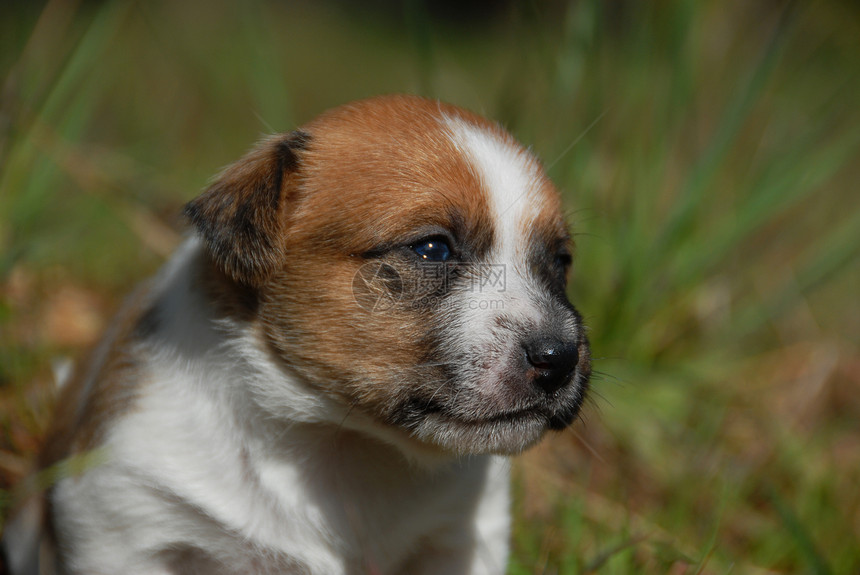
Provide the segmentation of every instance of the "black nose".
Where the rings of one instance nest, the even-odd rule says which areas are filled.
[[[548,393],[552,393],[565,385],[569,380],[571,374],[577,366],[579,360],[578,345],[574,342],[557,340],[552,338],[537,338],[524,345],[528,361],[537,371],[537,375],[535,379],[535,384]]]

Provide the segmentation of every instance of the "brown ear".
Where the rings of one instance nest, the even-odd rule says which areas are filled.
[[[186,205],[183,212],[204,240],[212,257],[220,269],[239,282],[255,287],[261,285],[278,265],[281,252],[283,203],[299,169],[299,151],[305,149],[310,139],[308,133],[297,131],[265,139],[241,159],[224,170],[206,191]]]

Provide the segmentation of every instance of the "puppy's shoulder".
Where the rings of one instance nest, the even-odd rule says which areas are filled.
[[[39,462],[43,468],[72,455],[98,448],[103,442],[106,432],[117,419],[134,410],[150,374],[159,371],[159,366],[181,356],[184,365],[203,364],[208,353],[231,327],[249,322],[255,317],[257,301],[254,291],[236,283],[217,268],[196,237],[190,237],[176,252],[155,277],[141,284],[125,301],[100,341],[61,388],[55,417]]]
[[[102,337],[83,362],[78,364],[67,380],[62,383],[52,424],[40,457],[40,467],[45,468],[70,456],[97,448],[109,423],[132,407],[144,366],[143,350],[137,345],[159,329],[151,302],[152,281],[141,285],[128,297]]]

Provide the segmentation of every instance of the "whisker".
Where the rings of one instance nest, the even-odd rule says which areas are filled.
[[[607,464],[608,462],[600,454],[594,446],[592,446],[588,440],[572,426],[568,426],[567,430],[576,437],[576,438],[591,454],[593,456],[602,463]],[[582,416],[580,415],[578,419],[582,422]]]
[[[570,152],[570,151],[608,112],[610,110],[607,108],[588,126],[587,126],[573,142],[566,147],[556,159],[549,164],[545,168],[547,172],[555,165],[566,155]]]

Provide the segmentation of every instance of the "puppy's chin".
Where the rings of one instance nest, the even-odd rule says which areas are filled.
[[[555,413],[548,413],[540,409],[533,409],[504,413],[495,416],[479,418],[468,418],[438,411],[426,414],[411,426],[411,435],[420,441],[432,444],[448,452],[460,454],[479,454],[488,453],[502,455],[515,455],[533,446],[549,431],[559,431],[565,429],[575,419],[580,407],[578,402],[574,405]]]
[[[417,425],[413,432],[415,438],[423,442],[430,443],[446,451],[461,454],[478,454],[489,453],[501,455],[515,455],[536,444],[543,436],[549,428],[547,418],[539,413],[527,412],[520,414],[511,414],[494,420],[480,421],[463,420],[439,413],[428,415]]]
[[[444,453],[459,455],[492,454],[501,455],[516,455],[538,443],[548,431],[560,431],[569,426],[575,419],[580,410],[584,389],[581,376],[573,381],[553,399],[526,403],[516,402],[490,405],[494,403],[489,397],[481,397],[461,389],[456,402],[436,401],[416,398],[401,405],[396,416],[387,418],[389,427],[397,428],[414,442]]]

